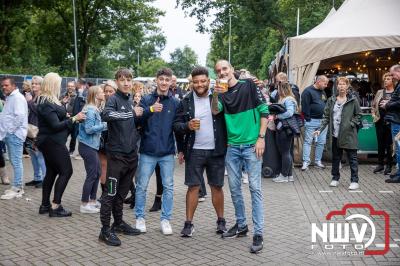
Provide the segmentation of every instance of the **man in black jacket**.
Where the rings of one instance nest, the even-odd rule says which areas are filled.
[[[139,230],[133,228],[123,221],[123,202],[131,186],[133,177],[136,170],[138,161],[137,150],[137,141],[139,137],[135,124],[135,118],[142,116],[144,110],[140,107],[134,107],[130,97],[133,76],[129,69],[120,69],[115,73],[115,78],[118,89],[116,93],[109,98],[102,114],[103,121],[107,122],[108,132],[108,137],[106,145],[107,159],[107,174],[106,179],[107,191],[103,192],[100,213],[100,218],[102,226],[99,239],[109,245],[118,246],[122,243],[114,233],[117,232],[129,235],[136,235],[141,234]],[[110,229],[110,225],[111,211],[115,221]]]
[[[397,81],[397,84],[393,93],[389,101],[381,103],[382,107],[384,107],[387,112],[385,116],[385,120],[391,123],[391,128],[393,140],[400,131],[400,65],[395,65],[390,68],[390,72],[393,77],[393,79]],[[390,179],[385,180],[385,182],[390,183],[400,183],[400,167],[396,174],[392,175]],[[397,163],[399,167],[400,165],[400,146],[398,141],[395,141],[396,145],[396,153]]]
[[[221,234],[226,231],[224,215],[224,197],[222,187],[224,183],[224,177],[226,146],[227,141],[225,120],[223,113],[213,115],[211,109],[211,104],[212,96],[209,90],[210,81],[207,68],[201,67],[195,67],[191,73],[193,82],[193,91],[184,97],[176,119],[174,123],[174,129],[177,134],[184,135],[184,143],[178,145],[179,153],[184,152],[184,158],[180,157],[180,163],[186,160],[185,169],[185,183],[188,187],[186,198],[186,220],[181,235],[184,237],[191,237],[194,231],[193,218],[198,202],[198,196],[202,178],[205,169],[211,190],[212,200],[217,216],[217,226],[216,233]]]

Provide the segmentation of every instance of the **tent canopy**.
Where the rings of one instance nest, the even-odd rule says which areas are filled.
[[[329,16],[320,24],[305,34],[298,36],[289,39],[289,71],[293,73],[295,81],[304,83],[301,76],[315,74],[321,60],[338,56],[364,51],[396,47],[400,47],[400,28],[398,24],[400,5],[400,0],[346,0],[338,10]],[[298,84],[299,86],[304,88],[303,84]]]

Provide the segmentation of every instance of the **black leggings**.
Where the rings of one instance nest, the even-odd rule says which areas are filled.
[[[292,167],[293,163],[292,150],[293,138],[294,138],[293,134],[288,134],[285,129],[280,131],[277,131],[275,135],[277,147],[279,153],[278,158],[280,158],[281,162],[281,171],[280,171],[283,176],[292,176]]]
[[[391,133],[391,129],[390,124],[385,124],[384,119],[382,118],[376,123],[375,124],[376,132],[378,144],[378,162],[380,165],[384,165],[385,159],[386,156],[386,164],[391,166],[392,162],[392,146],[393,142]]]
[[[50,205],[50,196],[54,184],[54,196],[53,203],[57,204],[61,204],[61,199],[69,180],[73,173],[73,170],[68,150],[65,145],[60,144],[55,142],[48,138],[48,139],[44,141],[39,148],[43,154],[45,162],[46,168],[46,174],[43,181],[42,200],[42,205]],[[58,177],[56,181],[57,175]]]

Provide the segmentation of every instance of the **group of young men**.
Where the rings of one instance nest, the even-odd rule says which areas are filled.
[[[103,196],[100,214],[102,226],[99,239],[109,245],[119,246],[121,242],[116,234],[136,235],[146,232],[145,207],[147,187],[156,165],[160,165],[163,190],[160,223],[161,232],[166,236],[173,233],[170,222],[173,210],[174,169],[176,148],[175,141],[178,151],[179,163],[185,162],[185,183],[188,187],[186,198],[186,220],[180,235],[184,237],[191,237],[194,231],[193,219],[198,201],[198,195],[204,170],[211,189],[212,201],[217,216],[216,233],[225,238],[245,236],[249,231],[246,220],[245,207],[241,186],[242,168],[245,163],[248,170],[254,228],[253,241],[249,251],[257,254],[263,247],[263,237],[264,219],[261,180],[262,157],[265,147],[264,139],[267,125],[268,107],[262,94],[252,80],[237,80],[234,75],[234,69],[227,60],[221,60],[216,63],[215,68],[218,78],[227,80],[229,87],[228,92],[217,84],[211,93],[208,68],[197,67],[192,70],[193,89],[182,100],[176,99],[169,90],[173,74],[169,68],[162,68],[157,73],[156,80],[157,88],[153,93],[143,97],[139,107],[133,107],[129,97],[130,88],[132,84],[132,74],[126,69],[119,70],[115,77],[119,89],[107,102],[101,118],[108,123],[109,134],[107,145],[107,194]],[[136,191],[135,208],[136,224],[135,229],[123,221],[122,216],[123,201],[127,194],[135,172]],[[224,168],[227,168],[231,196],[235,211],[236,223],[227,231],[224,215],[224,196],[222,188],[224,184]],[[111,212],[115,222],[110,226]],[[140,147],[138,152],[137,143],[140,138]],[[137,126],[142,129],[138,135]]]

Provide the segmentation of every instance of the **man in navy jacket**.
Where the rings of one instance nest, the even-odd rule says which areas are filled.
[[[142,232],[146,232],[145,217],[145,211],[146,193],[149,181],[158,162],[160,167],[163,190],[161,212],[161,230],[164,235],[168,235],[172,234],[172,229],[169,222],[171,218],[173,206],[173,176],[175,160],[175,140],[173,132],[173,125],[180,103],[179,99],[175,98],[169,90],[172,78],[172,70],[168,68],[162,68],[157,72],[156,79],[157,88],[153,93],[143,97],[139,105],[143,108],[143,115],[141,119],[142,131],[142,135],[140,149],[139,167],[136,177],[135,213],[136,219],[136,228]]]

